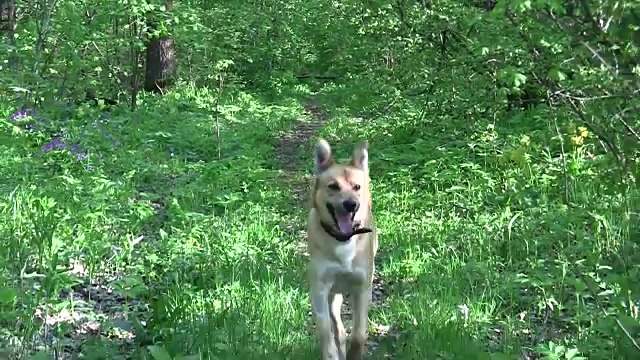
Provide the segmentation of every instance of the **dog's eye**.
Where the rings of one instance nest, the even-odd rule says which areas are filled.
[[[353,185],[353,190],[355,191],[359,191],[361,188],[362,187],[358,184],[354,184],[356,185]]]
[[[333,184],[329,184],[328,187],[331,190],[338,191],[340,190],[340,186],[337,184],[335,183],[331,183]]]

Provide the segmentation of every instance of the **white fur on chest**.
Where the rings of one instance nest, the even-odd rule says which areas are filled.
[[[356,250],[355,241],[352,240],[345,243],[338,244],[335,249],[335,255],[342,267],[346,270],[350,272],[352,270],[353,260],[356,255]]]
[[[356,248],[354,240],[338,245],[335,249],[334,258],[316,258],[312,259],[311,264],[315,269],[317,274],[322,278],[323,282],[332,284],[340,288],[350,285],[366,285],[367,273],[366,268],[355,266],[353,261],[356,255]]]

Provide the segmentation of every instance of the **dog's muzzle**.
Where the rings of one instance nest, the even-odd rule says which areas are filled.
[[[342,205],[343,209],[336,209],[333,204],[327,203],[326,206],[328,212],[331,216],[334,223],[332,227],[321,220],[321,225],[326,232],[340,242],[345,242],[351,239],[355,235],[372,232],[372,229],[361,227],[360,222],[355,222],[354,219],[359,208],[359,204],[352,200],[345,200]]]

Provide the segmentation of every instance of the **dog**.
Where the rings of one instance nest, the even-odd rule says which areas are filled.
[[[310,300],[322,352],[322,360],[359,360],[363,358],[368,334],[368,311],[372,293],[372,284],[375,265],[374,261],[378,248],[378,242],[372,208],[369,172],[368,145],[366,141],[355,147],[351,161],[346,164],[339,164],[334,160],[329,142],[319,138],[315,147],[315,175],[312,181],[310,192],[310,210],[307,229],[308,251],[310,258],[308,272],[310,284]],[[350,301],[353,309],[353,327],[348,353],[346,349],[346,332],[340,315],[343,297],[347,293],[351,296]]]

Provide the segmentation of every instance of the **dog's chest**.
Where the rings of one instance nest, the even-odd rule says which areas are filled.
[[[324,283],[333,284],[333,288],[340,289],[341,292],[348,288],[358,287],[366,285],[367,273],[365,268],[350,265],[349,267],[332,261],[325,260],[320,265],[322,268],[322,280]]]
[[[340,287],[347,286],[362,285],[366,284],[367,274],[367,270],[359,262],[355,261],[356,255],[356,249],[353,241],[335,248],[335,257],[332,259],[319,259],[317,265],[321,270],[323,281],[332,283]]]

